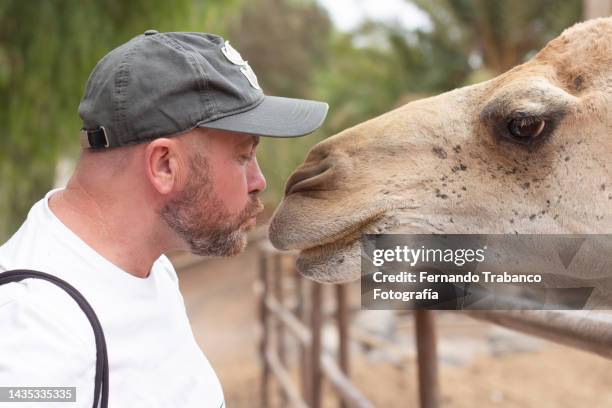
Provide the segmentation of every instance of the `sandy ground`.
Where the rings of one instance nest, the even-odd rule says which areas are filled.
[[[484,407],[541,407],[545,408],[612,407],[612,362],[596,356],[511,332],[451,312],[438,315],[440,371],[440,383],[443,407],[463,408]],[[223,386],[228,408],[259,407],[260,363],[257,352],[258,327],[256,302],[254,291],[257,264],[255,250],[252,246],[242,256],[226,259],[209,259],[194,265],[179,269],[180,282],[190,320],[197,340],[216,371]],[[417,389],[412,320],[408,315],[394,324],[391,336],[388,340],[394,345],[389,351],[371,350],[367,351],[357,343],[352,344],[351,374],[355,383],[376,407],[396,407],[417,406]],[[379,322],[389,317],[384,313],[365,314],[357,312],[353,316],[355,321]],[[335,396],[328,392],[324,400],[324,407],[338,407]],[[358,302],[359,291],[351,291],[351,299]]]

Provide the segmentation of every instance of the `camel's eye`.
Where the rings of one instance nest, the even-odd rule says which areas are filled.
[[[531,143],[541,135],[542,135],[546,125],[546,121],[542,119],[531,117],[523,117],[509,120],[507,128],[512,138],[519,143]]]

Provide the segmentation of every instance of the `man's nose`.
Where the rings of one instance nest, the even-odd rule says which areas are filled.
[[[267,184],[264,176],[259,166],[256,158],[254,158],[249,165],[248,180],[247,178],[248,184],[249,193],[259,193],[265,190]]]

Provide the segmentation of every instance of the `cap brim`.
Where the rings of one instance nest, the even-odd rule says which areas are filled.
[[[265,96],[263,101],[254,108],[247,111],[225,117],[212,121],[199,124],[198,127],[208,128],[246,133],[263,136],[280,137],[297,137],[311,133],[321,126],[326,116],[329,107],[325,102],[270,96]]]

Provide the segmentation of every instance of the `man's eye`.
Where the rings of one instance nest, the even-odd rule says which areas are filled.
[[[251,160],[253,156],[254,155],[248,154],[250,155],[241,155],[240,157],[240,161],[241,163],[245,163]]]

